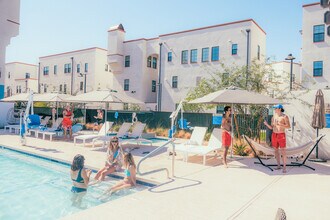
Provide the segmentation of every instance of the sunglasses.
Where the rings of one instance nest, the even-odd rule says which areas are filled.
[[[118,143],[118,140],[112,140],[111,143]]]

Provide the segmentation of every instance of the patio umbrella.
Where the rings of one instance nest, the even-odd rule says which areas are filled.
[[[67,102],[71,102],[76,103],[74,102],[83,103],[105,103],[105,121],[107,121],[107,108],[109,103],[123,103],[138,104],[142,104],[144,103],[134,98],[128,96],[124,93],[120,93],[116,91],[112,90],[96,90],[94,91],[73,96],[65,100]],[[105,132],[107,132],[107,129],[105,129]]]
[[[195,104],[202,104],[200,103],[209,104],[231,104],[232,110],[234,104],[243,104],[248,105],[252,104],[257,105],[261,105],[272,104],[270,105],[281,103],[281,101],[277,99],[273,98],[257,93],[245,90],[240,89],[236,87],[230,87],[223,90],[220,90],[209,94],[191,101],[188,103]],[[231,142],[231,153],[232,155],[232,150],[233,142]],[[231,122],[233,125],[233,114],[231,114],[232,119]],[[232,128],[232,132],[233,134],[233,130]]]
[[[316,94],[315,97],[315,102],[312,120],[312,124],[311,124],[314,129],[316,129],[317,136],[318,138],[319,133],[319,129],[323,129],[326,126],[325,113],[324,97],[323,93],[321,89],[319,89]],[[318,144],[316,147],[316,160],[319,160],[318,155]]]
[[[19,93],[21,94],[17,94],[6,98],[1,99],[0,101],[5,102],[17,102],[15,101],[27,102],[29,99],[30,93]]]

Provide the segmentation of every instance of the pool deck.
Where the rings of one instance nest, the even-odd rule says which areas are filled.
[[[189,157],[188,163],[182,161],[182,156],[178,154],[175,161],[175,178],[167,179],[165,172],[156,173],[138,178],[146,181],[157,182],[158,186],[88,209],[62,219],[110,219],[114,218],[121,219],[248,219],[274,219],[278,208],[284,209],[288,219],[330,219],[330,211],[328,207],[330,203],[330,163],[308,163],[317,170],[315,171],[302,167],[288,167],[288,173],[283,175],[281,171],[272,172],[266,168],[252,163],[256,160],[252,158],[229,158],[229,167],[225,168],[221,164],[221,158],[209,155],[206,166],[202,166],[202,157],[198,156]],[[27,138],[27,146],[21,146],[17,135],[6,134],[0,131],[0,145],[6,146],[70,163],[75,155],[79,153],[84,155],[86,159],[85,164],[92,168],[103,167],[105,151],[100,148],[93,149],[89,147],[75,146],[71,143],[57,140],[52,142],[34,138]],[[143,162],[142,172],[164,167],[171,169],[171,159],[167,156],[166,150]],[[137,163],[145,153],[155,148],[146,146],[132,151],[134,157]],[[272,158],[268,163],[275,163]]]

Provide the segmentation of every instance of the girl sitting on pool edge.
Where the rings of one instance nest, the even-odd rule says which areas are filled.
[[[116,184],[107,190],[104,195],[111,195],[115,192],[123,189],[130,188],[136,186],[136,166],[134,160],[134,159],[131,153],[125,153],[124,156],[123,161],[125,170],[124,171],[124,179],[120,181]]]

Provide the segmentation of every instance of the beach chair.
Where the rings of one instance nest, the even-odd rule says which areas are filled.
[[[119,129],[119,130],[116,135],[119,138],[128,137],[128,132],[132,124],[127,122],[124,122]],[[102,141],[104,147],[105,143],[109,141],[113,136],[100,136],[95,138],[94,138],[92,142],[92,147],[95,147],[95,145],[97,141]]]
[[[50,141],[52,141],[54,135],[59,136],[61,135],[63,131],[61,130],[57,130],[53,131],[45,131],[41,134],[43,134],[43,139],[46,139],[46,136],[49,136],[50,137]],[[81,124],[76,124],[72,126],[72,134],[76,134],[77,133],[83,129],[83,125]]]
[[[132,132],[126,136],[118,139],[120,140],[122,144],[129,144],[134,143],[138,145],[141,145],[143,141],[143,143],[147,143],[151,145],[152,147],[152,141],[141,137],[143,132],[146,125],[145,123],[136,122],[134,126]]]
[[[307,141],[307,143],[294,147],[292,147],[286,148],[286,155],[288,156],[292,156],[300,154],[304,152],[308,152],[308,153],[303,162],[300,163],[296,162],[290,162],[292,163],[285,165],[288,166],[297,166],[299,167],[304,166],[313,170],[315,170],[314,168],[309,166],[305,164],[307,160],[315,148],[321,140],[325,135],[322,135],[317,138],[313,140]],[[244,135],[243,136],[244,138],[250,147],[257,158],[259,162],[253,162],[256,164],[260,164],[268,168],[272,171],[274,170],[270,167],[273,166],[277,166],[277,164],[265,164],[259,156],[258,157],[257,151],[262,151],[264,154],[269,155],[274,155],[275,157],[275,152],[274,148],[264,146],[254,141],[248,137]]]
[[[8,132],[11,133],[19,134],[20,129],[20,125],[19,124],[17,125],[8,125],[4,126],[4,132],[5,130],[5,133],[8,128]]]
[[[55,122],[52,126],[51,128],[42,129],[37,131],[36,133],[36,137],[39,137],[39,133],[40,134],[42,135],[42,139],[46,140],[45,139],[47,135],[48,136],[50,137],[50,141],[52,141],[52,137],[58,133],[60,131],[62,131],[58,128],[59,126],[62,122],[63,118],[57,118]]]
[[[186,163],[188,160],[188,154],[198,155],[202,155],[203,157],[203,165],[207,164],[206,163],[206,155],[212,152],[216,152],[221,149],[222,145],[222,132],[220,128],[214,128],[210,137],[210,139],[207,146],[199,145],[186,145],[185,148],[182,148],[181,151],[186,154]]]
[[[31,137],[33,132],[34,134],[34,135],[37,139],[38,137],[40,132],[48,130],[47,125],[51,117],[50,116],[46,116],[45,118],[40,120],[40,124],[39,126],[35,128],[32,128],[29,130]],[[53,124],[51,128],[53,128],[54,125]],[[39,118],[41,118],[40,115]]]
[[[86,140],[92,140],[100,136],[105,136],[105,135],[110,128],[112,127],[113,123],[108,121],[104,123],[98,133],[99,134],[91,134],[81,135],[74,137],[74,145],[76,145],[77,140],[82,140],[83,144],[83,145],[85,148]]]
[[[175,144],[175,151],[182,152],[183,152],[185,156],[184,161],[186,158],[187,154],[186,152],[189,147],[194,146],[199,146],[203,145],[204,137],[207,130],[207,127],[194,127],[194,129],[191,136],[189,140],[183,143],[179,144]]]

